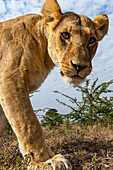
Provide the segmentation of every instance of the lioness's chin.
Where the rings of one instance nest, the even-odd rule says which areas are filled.
[[[70,77],[64,76],[62,77],[64,81],[65,82],[72,85],[74,87],[76,87],[83,82],[84,82],[85,78],[83,79],[84,78],[74,77]]]

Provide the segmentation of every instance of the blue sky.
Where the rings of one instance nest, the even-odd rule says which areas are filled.
[[[68,11],[73,11],[79,14],[85,15],[91,18],[92,19],[94,19],[96,15],[98,15],[104,12],[104,13],[108,14],[110,21],[110,25],[108,35],[99,43],[99,47],[96,54],[94,59],[93,60],[93,69],[92,73],[89,77],[92,81],[99,77],[99,83],[113,79],[113,0],[78,0],[58,0],[59,3],[63,12]],[[58,95],[53,93],[54,90],[58,90],[63,92],[64,93],[74,97],[78,96],[79,99],[79,95],[76,91],[76,89],[65,84],[60,76],[58,68],[55,68],[48,77],[47,79],[40,88],[40,92],[39,93],[35,93],[31,100],[34,109],[38,109],[48,107],[54,108],[58,109],[61,113],[66,113],[69,111],[68,109],[63,107],[56,102],[55,99],[60,97],[62,101],[62,97]],[[0,22],[17,17],[23,15],[30,13],[34,13],[41,14],[41,7],[43,4],[44,0],[0,0]],[[113,86],[110,87],[113,88]]]

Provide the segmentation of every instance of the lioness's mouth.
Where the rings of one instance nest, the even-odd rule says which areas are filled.
[[[78,75],[74,75],[72,76],[68,76],[66,77],[73,78],[84,79]],[[63,72],[61,70],[60,73],[62,77],[65,76]]]
[[[64,81],[65,82],[72,85],[74,87],[76,87],[80,84],[86,79],[84,78],[83,78],[77,74],[78,75],[74,75],[70,76],[72,75],[67,75],[62,72],[64,71],[60,71],[60,73]]]
[[[84,79],[78,75],[72,75],[74,76],[70,76],[70,78],[77,78]]]

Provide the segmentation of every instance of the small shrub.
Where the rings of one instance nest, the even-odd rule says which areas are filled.
[[[107,98],[109,97],[102,97],[103,93],[105,96],[106,92],[107,94],[113,92],[113,90],[109,90],[108,88],[113,82],[113,80],[108,82],[105,82],[99,85],[97,85],[97,83],[98,79],[96,79],[91,86],[90,88],[89,82],[90,84],[90,80],[86,80],[85,86],[78,86],[77,91],[79,91],[80,92],[82,97],[82,101],[78,101],[76,97],[74,98],[57,91],[53,91],[69,99],[70,102],[71,100],[71,105],[65,103],[56,99],[59,103],[71,109],[72,110],[70,114],[65,115],[65,119],[72,121],[75,121],[83,124],[84,125],[92,125],[96,123],[100,123],[100,124],[105,126],[113,124],[113,97]]]
[[[46,114],[42,116],[42,118],[41,122],[42,126],[46,127],[46,126],[50,128],[50,129],[59,127],[62,123],[63,125],[63,115],[59,114],[56,109],[49,109],[46,113]]]

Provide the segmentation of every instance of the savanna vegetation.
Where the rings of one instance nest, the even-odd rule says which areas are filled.
[[[66,103],[57,99],[56,100],[65,107],[70,108],[70,113],[66,114],[66,115],[58,113],[57,109],[44,109],[45,115],[42,116],[41,121],[44,131],[44,135],[49,146],[51,147],[55,154],[60,153],[64,155],[68,159],[69,159],[73,167],[73,170],[108,170],[106,169],[113,170],[113,99],[112,95],[113,90],[110,90],[110,85],[113,84],[113,81],[107,82],[97,85],[98,79],[96,79],[91,85],[90,80],[86,80],[85,86],[78,86],[76,90],[80,91],[81,97],[81,101],[78,101],[77,97],[73,98],[60,92],[54,91],[60,95],[61,95],[70,101]],[[0,139],[0,170],[6,170],[13,169],[17,170],[26,169],[27,165],[28,165],[30,160],[30,155],[24,161],[21,154],[19,151],[17,140],[9,124],[8,124],[6,129],[3,135]],[[38,111],[35,112],[38,114]]]

